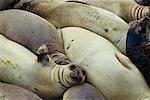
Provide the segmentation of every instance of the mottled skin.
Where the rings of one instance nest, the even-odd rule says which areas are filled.
[[[84,81],[85,77],[85,73],[79,66],[71,64],[64,65],[60,65],[56,64],[48,55],[49,61],[44,64],[41,64],[43,63],[37,61],[38,57],[30,51],[21,45],[18,44],[8,39],[1,35],[0,36],[0,54],[1,52],[0,59],[0,81],[16,85],[27,89],[37,94],[41,97],[45,99],[52,99],[61,97],[65,91],[69,88],[74,85],[80,84]]]
[[[43,100],[35,94],[30,91],[20,87],[13,85],[5,83],[1,83],[0,81],[0,100]]]
[[[83,83],[85,84],[74,86],[70,88],[65,92],[63,96],[63,100],[105,100],[102,94],[94,87],[88,83]]]
[[[40,17],[29,12],[16,10],[8,10],[6,11],[1,11],[0,14],[0,33],[4,35],[8,38],[21,44],[26,47],[30,50],[36,54],[39,47],[44,44],[48,47],[48,52],[47,52],[57,64],[66,64],[70,63],[68,59],[65,55],[64,53],[62,39],[60,34],[52,24]]]
[[[142,38],[141,41],[143,42],[140,42],[144,45],[141,45],[135,48],[130,48],[127,53],[127,54],[129,57],[133,62],[140,70],[143,74],[149,86],[150,86],[150,18],[146,17],[147,18],[143,18],[140,20],[136,20],[129,23],[131,27],[131,29],[135,31],[139,34],[141,34]]]

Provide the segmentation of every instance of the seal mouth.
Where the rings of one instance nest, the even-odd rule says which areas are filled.
[[[72,64],[71,66],[70,64],[70,71],[71,69],[70,76],[72,80],[73,81],[77,83],[83,83],[85,79],[86,75],[86,72],[83,70],[77,65]]]

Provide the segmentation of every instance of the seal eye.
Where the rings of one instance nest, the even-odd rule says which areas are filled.
[[[70,68],[70,70],[72,70],[76,68],[76,66],[75,65],[71,65]]]

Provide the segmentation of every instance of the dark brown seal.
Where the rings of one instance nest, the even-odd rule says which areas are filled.
[[[16,10],[8,10],[6,11],[1,11],[0,14],[0,33],[7,37],[8,38],[19,43],[24,46],[39,56],[43,56],[46,54],[38,55],[37,52],[37,51],[40,46],[44,44],[48,47],[48,52],[54,61],[58,64],[68,64],[69,62],[69,61],[65,55],[64,53],[62,39],[61,35],[56,29],[54,26],[44,19],[36,15],[26,11]]]
[[[139,20],[136,20],[129,23],[131,27],[130,29],[132,32],[132,34],[130,34],[130,40],[128,37],[128,39],[130,42],[130,46],[128,46],[127,50],[127,54],[128,56],[132,61],[139,69],[143,74],[149,86],[150,86],[150,18],[148,17],[146,17]]]

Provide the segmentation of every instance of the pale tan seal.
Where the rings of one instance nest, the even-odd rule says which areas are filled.
[[[0,81],[0,100],[42,100],[42,99],[32,92],[20,87],[13,85],[5,83],[1,83]]]
[[[75,63],[79,63],[86,72],[87,74],[87,81],[98,89],[99,89],[106,99],[107,100],[150,100],[150,93],[149,88],[144,79],[142,75],[135,65],[124,55],[120,53],[120,52],[114,45],[104,38],[87,30],[81,28],[73,27],[67,27],[69,28],[65,28],[61,29],[64,42],[65,51],[70,60]]]
[[[80,84],[84,81],[85,77],[85,72],[84,72],[77,66],[72,65],[74,64],[63,65],[59,65],[53,62],[53,61],[49,56],[49,61],[45,64],[44,65],[38,62],[37,59],[38,59],[36,55],[35,55],[27,49],[20,45],[14,42],[7,39],[3,36],[1,34],[0,39],[0,53],[1,51],[0,60],[0,81],[6,82],[12,84],[25,88],[37,94],[41,97],[45,99],[45,98],[49,99],[53,98],[57,98],[63,95],[64,92],[73,85]],[[42,51],[46,48],[44,48],[40,50]]]
[[[139,2],[140,0],[68,0],[68,1],[73,2],[81,2],[85,3],[98,7],[105,9],[112,12],[116,14],[122,18],[127,22],[129,22],[135,20],[140,19],[146,16],[150,16],[150,11],[149,7],[140,5],[135,2],[138,1],[139,3],[142,3],[144,0],[141,0],[142,1],[140,2]]]
[[[81,85],[77,85],[70,88],[65,92],[63,96],[63,100],[105,100],[102,94],[94,87],[88,83],[85,83]]]

